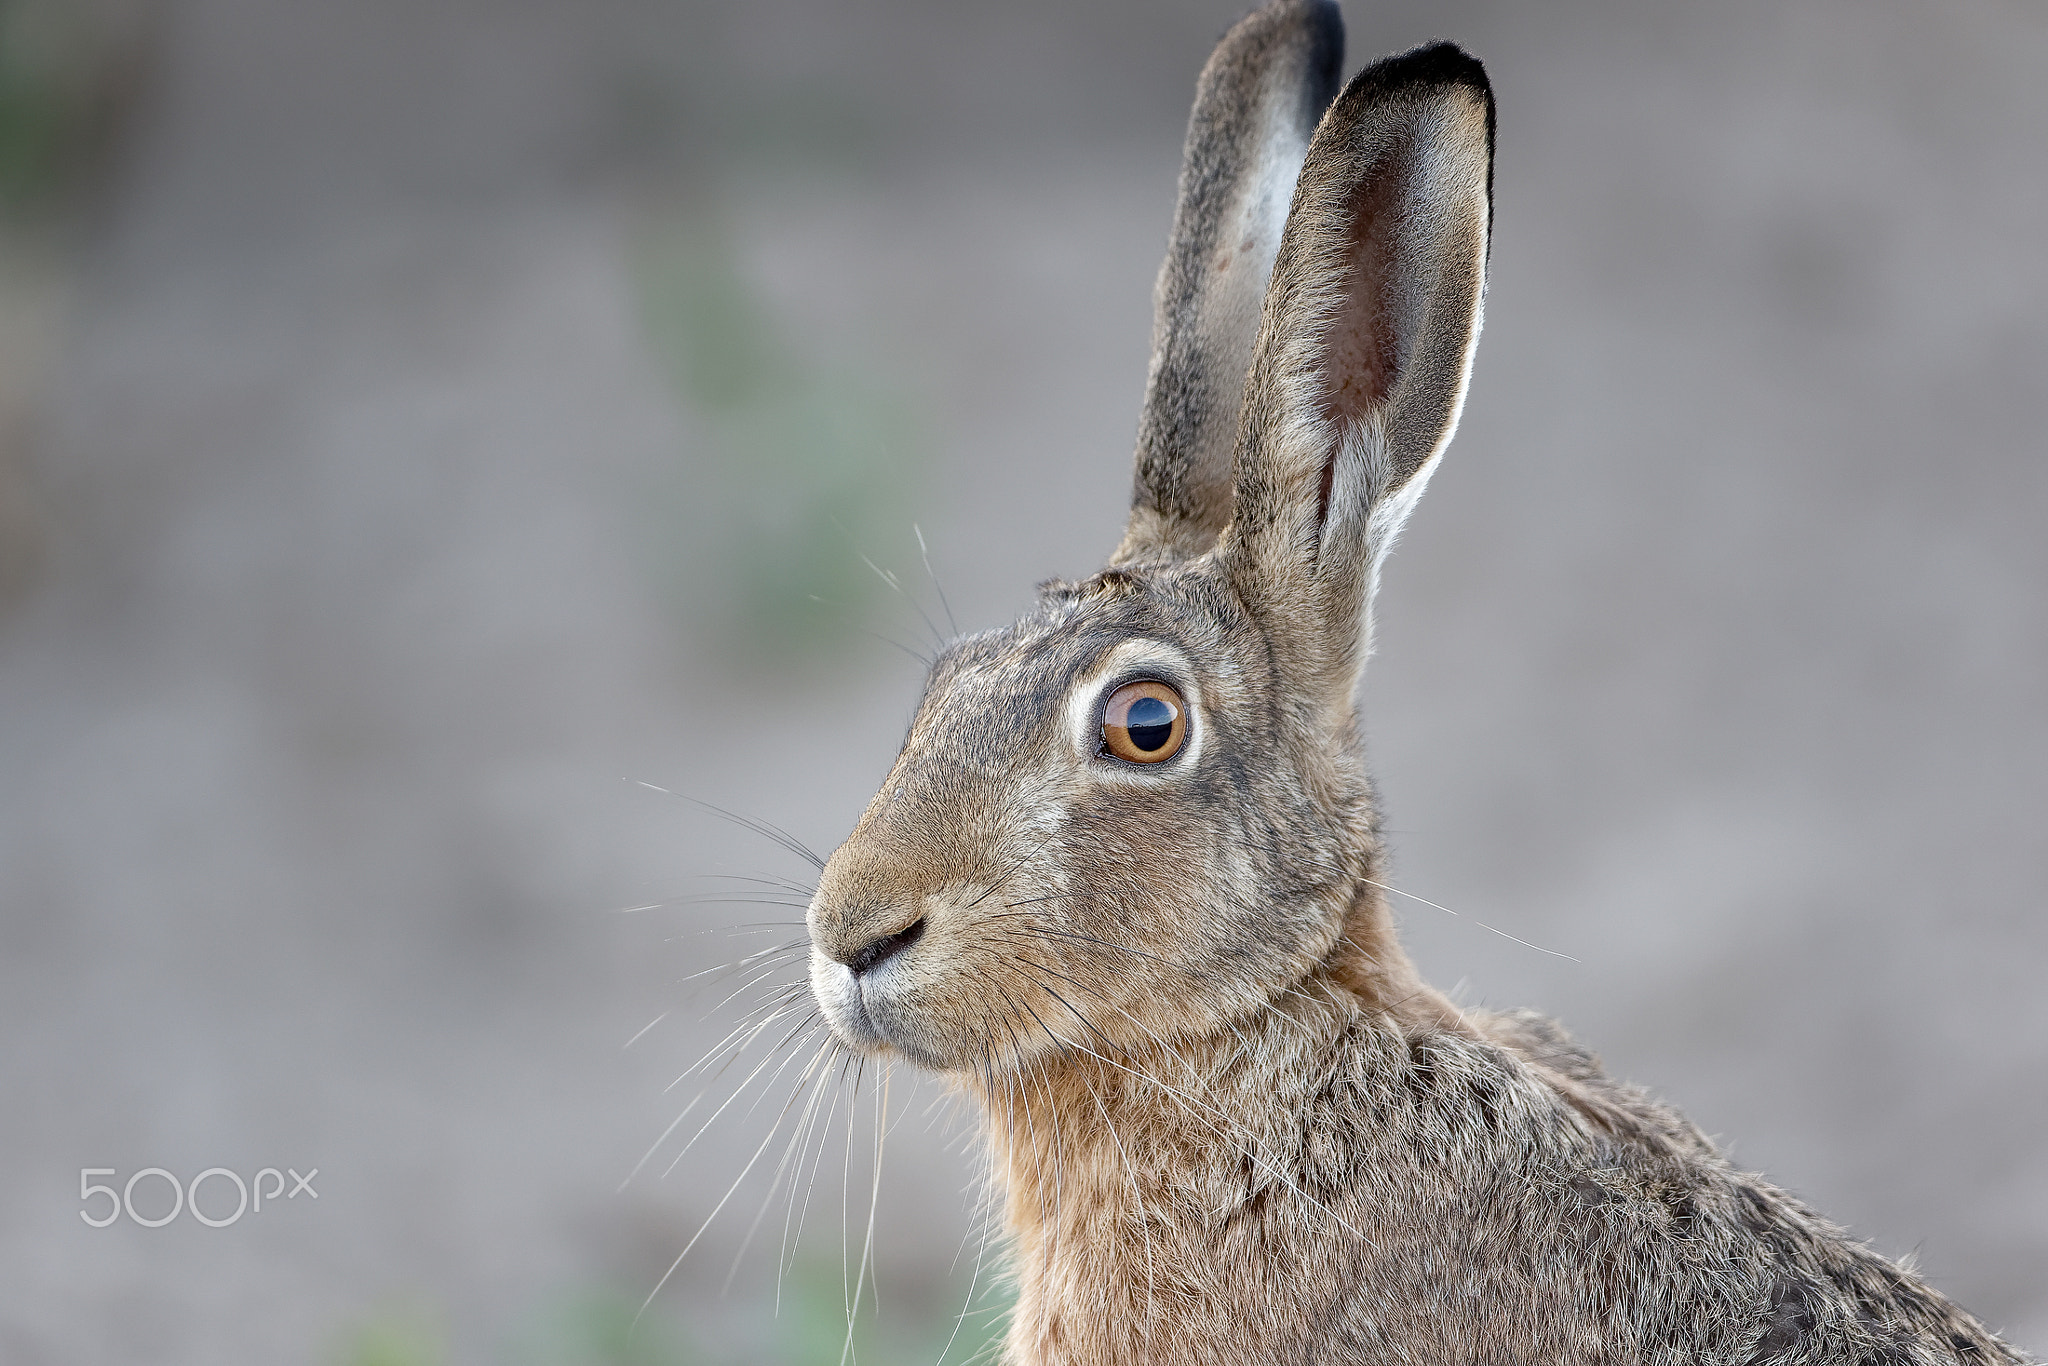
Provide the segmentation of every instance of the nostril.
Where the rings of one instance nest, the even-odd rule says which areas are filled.
[[[920,918],[901,930],[870,942],[841,960],[856,975],[862,974],[915,944],[924,934],[925,920]]]

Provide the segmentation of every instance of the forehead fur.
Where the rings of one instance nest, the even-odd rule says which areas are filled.
[[[1111,569],[1079,582],[1052,581],[1042,585],[1036,606],[1012,625],[962,638],[948,646],[933,665],[927,684],[926,704],[972,699],[1001,704],[1005,712],[1022,705],[1044,713],[1054,709],[1072,681],[1108,652],[1127,640],[1152,638],[1177,646],[1201,672],[1220,665],[1257,635],[1252,623],[1221,577],[1204,564],[1139,571]]]

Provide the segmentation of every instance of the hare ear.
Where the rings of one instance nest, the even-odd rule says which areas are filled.
[[[1335,93],[1344,44],[1341,16],[1332,0],[1275,0],[1240,21],[1221,41],[1201,72],[1186,140],[1176,213],[1167,254],[1155,288],[1154,348],[1138,435],[1132,516],[1112,564],[1183,558],[1207,551],[1230,516],[1233,454],[1245,378],[1290,200],[1315,124]]]
[[[1438,43],[1373,65],[1356,76],[1323,119],[1310,146],[1280,248],[1247,387],[1237,448],[1234,518],[1219,544],[1219,561],[1237,593],[1265,627],[1297,695],[1322,708],[1346,709],[1369,644],[1369,609],[1379,564],[1456,428],[1479,332],[1490,230],[1494,104],[1482,65],[1452,45]]]

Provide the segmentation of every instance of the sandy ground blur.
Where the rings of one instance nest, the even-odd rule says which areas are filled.
[[[901,494],[835,558],[854,585],[864,550],[925,599],[913,522],[963,628],[1006,618],[1040,577],[1090,571],[1117,539],[1157,268],[1193,73],[1238,4],[657,3],[653,0],[192,0],[156,10],[148,81],[119,156],[61,272],[68,306],[10,322],[58,332],[16,453],[35,549],[0,611],[0,1350],[8,1363],[622,1360],[573,1324],[638,1304],[763,1140],[775,1109],[735,1107],[661,1180],[688,1127],[618,1189],[687,1097],[665,1086],[727,1027],[695,1020],[720,994],[682,980],[760,942],[697,931],[796,912],[682,902],[718,873],[803,876],[801,862],[641,783],[719,801],[829,850],[888,761],[916,693],[916,664],[863,634],[736,645],[725,610],[758,575],[720,526],[753,409],[710,413],[664,349],[651,260],[706,232],[830,419],[833,373],[912,415]],[[2042,376],[2048,372],[2048,14],[2012,0],[1630,6],[1584,3],[1349,6],[1352,63],[1442,34],[1486,59],[1500,98],[1497,233],[1487,331],[1463,430],[1390,568],[1367,707],[1401,886],[1462,913],[1409,908],[1408,937],[1430,974],[1476,1003],[1540,1005],[1762,1167],[2035,1348],[2048,1343],[2048,837],[2048,488]],[[939,1323],[964,1293],[970,1149],[924,1124],[921,1100],[890,1137],[876,1228],[883,1317]],[[651,1311],[696,1360],[808,1360],[771,1305],[778,1227],[721,1289],[759,1191],[716,1222]],[[222,1228],[83,1224],[78,1170],[319,1168],[318,1191]],[[826,1160],[799,1274],[840,1279],[839,1175],[853,1170],[857,1245],[869,1186],[860,1142]],[[885,598],[877,630],[909,641],[922,624]],[[804,469],[746,495],[801,497]]]

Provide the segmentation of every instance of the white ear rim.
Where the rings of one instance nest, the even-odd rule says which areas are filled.
[[[1338,95],[1311,142],[1278,258],[1247,393],[1238,446],[1235,515],[1218,546],[1236,591],[1267,625],[1296,688],[1340,706],[1371,650],[1371,617],[1380,569],[1460,425],[1482,327],[1491,212],[1493,102],[1482,65],[1450,44],[1433,44],[1367,67]]]

